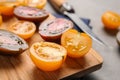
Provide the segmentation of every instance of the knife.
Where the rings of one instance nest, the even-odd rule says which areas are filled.
[[[55,9],[60,13],[66,16],[71,19],[74,23],[75,24],[83,31],[88,34],[91,38],[100,44],[105,46],[108,47],[108,45],[102,41],[98,36],[97,38],[97,34],[96,36],[92,31],[88,26],[89,25],[87,25],[81,20],[79,18],[76,14],[74,8],[68,3],[64,0],[48,0],[53,7]]]

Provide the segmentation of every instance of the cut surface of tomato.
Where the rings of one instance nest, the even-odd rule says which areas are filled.
[[[12,24],[11,25],[9,28],[10,31],[18,35],[24,39],[29,39],[27,38],[33,37],[31,36],[35,33],[36,29],[36,25],[32,22],[26,21],[18,21]]]
[[[63,34],[61,38],[61,45],[65,47],[67,49],[68,55],[69,56],[73,58],[77,58],[82,57],[87,53],[89,53],[87,52],[91,49],[92,45],[92,39],[85,33],[81,33],[74,29],[71,29],[69,30],[64,33]]]
[[[17,35],[9,31],[0,29],[0,54],[7,55],[16,55],[20,54],[27,49],[28,49],[29,46],[28,45],[26,41]]]
[[[40,69],[44,71],[53,71],[59,69],[62,65],[66,58],[67,52],[65,48],[60,45],[56,44],[57,43],[47,42],[37,42],[33,44],[32,45],[30,48],[30,56],[35,65]]]
[[[45,7],[47,1],[45,0],[30,0],[26,3],[28,3],[28,6],[33,7],[40,8],[41,9]]]
[[[24,6],[28,6],[37,8],[41,9],[45,7],[47,0],[17,0]]]
[[[16,17],[22,20],[32,21],[37,22],[41,22],[46,19],[49,15],[49,13],[44,9],[40,9],[32,7],[26,6],[19,6],[15,8],[13,12]]]
[[[56,42],[60,40],[62,33],[63,33],[69,29],[73,28],[73,23],[70,21],[66,19],[62,18],[58,18],[54,19],[48,20],[42,23],[39,27],[39,33],[44,40],[49,41],[56,41]]]

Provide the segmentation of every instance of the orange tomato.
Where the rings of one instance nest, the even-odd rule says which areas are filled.
[[[65,47],[67,49],[68,55],[69,56],[73,58],[78,58],[82,57],[87,53],[89,53],[87,52],[91,49],[92,45],[92,39],[85,33],[81,33],[74,29],[71,29],[69,30],[64,33],[63,34],[61,38],[61,45]]]
[[[56,44],[57,43],[47,42],[37,42],[33,44],[32,43],[32,47],[31,45],[29,52],[30,50],[30,57],[31,59],[38,68],[44,71],[53,71],[59,69],[62,65],[66,58],[67,52],[65,48],[60,45]]]
[[[21,2],[22,5],[27,6],[39,8],[41,9],[44,8],[45,4],[46,5],[47,0],[19,0],[17,1]]]
[[[13,11],[15,7],[19,5],[19,3],[17,2],[0,2],[0,13],[4,15],[13,15]]]
[[[117,29],[120,25],[120,15],[116,13],[111,11],[109,11],[105,12],[102,16],[102,21],[105,27],[105,28],[112,29]]]
[[[0,14],[0,26],[2,23],[2,16]]]
[[[36,31],[36,27],[34,23],[27,21],[18,21],[16,22],[10,25],[12,26],[8,27],[9,30],[14,33],[18,35],[24,39],[28,39],[28,38],[32,37],[32,36],[35,32]]]

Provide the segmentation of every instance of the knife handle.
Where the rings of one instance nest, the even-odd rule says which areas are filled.
[[[52,5],[55,9],[59,11],[59,10],[66,1],[67,0],[48,0]]]

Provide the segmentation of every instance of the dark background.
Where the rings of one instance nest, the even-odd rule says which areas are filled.
[[[95,50],[103,57],[104,61],[102,68],[96,71],[82,77],[83,78],[79,78],[71,79],[72,80],[120,80],[120,49],[116,41],[116,33],[118,32],[117,30],[113,31],[112,29],[112,31],[104,29],[103,25],[101,21],[101,17],[103,13],[110,10],[111,11],[113,11],[119,14],[120,14],[120,0],[67,0],[75,9],[76,13],[81,17],[83,18],[87,18],[91,20],[90,24],[93,28],[92,31],[102,40],[108,45],[109,45],[110,48],[104,46],[97,43],[98,42],[93,41],[93,49]],[[52,7],[51,7],[49,3],[48,2],[46,7],[45,7],[49,12],[54,14],[56,13]]]

